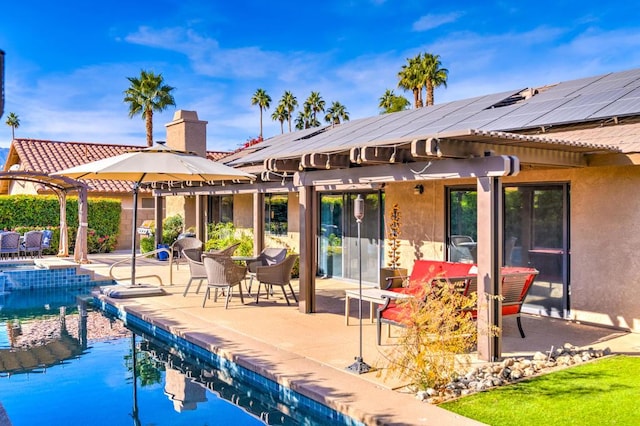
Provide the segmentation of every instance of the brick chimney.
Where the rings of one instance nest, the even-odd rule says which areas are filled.
[[[165,125],[167,133],[167,146],[174,149],[190,151],[194,152],[203,157],[206,157],[206,126],[208,122],[199,120],[196,111],[177,110],[174,114],[173,121]]]

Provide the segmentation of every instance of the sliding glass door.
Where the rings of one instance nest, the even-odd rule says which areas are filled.
[[[550,316],[566,317],[569,309],[569,209],[568,184],[555,184],[551,185],[538,185],[504,186],[504,254],[503,265],[533,267],[540,271],[525,301],[522,311]],[[460,262],[477,262],[477,255],[475,249],[477,229],[476,219],[477,215],[476,190],[469,188],[450,188],[448,196],[448,238],[447,243],[449,260]]]
[[[338,277],[355,280],[359,279],[360,267],[362,271],[362,281],[374,284],[378,282],[381,254],[380,250],[381,238],[381,217],[383,197],[382,193],[339,193],[320,193],[320,228],[318,232],[318,267],[319,275],[327,277]],[[354,201],[359,194],[364,198],[365,213],[360,228],[360,238],[358,241],[358,226],[353,213]]]

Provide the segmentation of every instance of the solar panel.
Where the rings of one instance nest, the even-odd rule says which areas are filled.
[[[619,99],[607,105],[588,118],[594,119],[633,114],[640,112],[640,88],[636,88]]]
[[[531,103],[524,103],[516,109],[504,116],[482,127],[483,130],[510,130],[528,127],[530,122],[535,120],[549,111],[554,109],[562,105],[567,102],[567,99],[553,99],[543,102]]]

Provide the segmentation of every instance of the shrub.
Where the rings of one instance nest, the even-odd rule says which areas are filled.
[[[162,225],[163,230],[162,237],[162,243],[165,244],[172,245],[176,240],[182,231],[184,226],[184,222],[182,217],[178,214],[179,215],[170,216],[164,219]]]
[[[476,308],[477,297],[475,293],[470,296],[465,296],[449,282],[443,282],[437,286],[425,286],[424,294],[404,299],[398,299],[398,305],[407,310],[408,324],[403,330],[398,345],[388,355],[389,366],[385,373],[389,375],[398,375],[403,378],[411,380],[412,386],[419,390],[442,387],[457,376],[457,372],[466,370],[470,363],[469,352],[475,347],[477,340],[477,327],[469,311]]]
[[[249,256],[253,254],[253,237],[242,231],[238,236],[233,224],[229,222],[230,223],[223,223],[209,224],[208,229],[208,234],[210,238],[205,242],[205,250],[217,250],[225,248],[236,243],[240,243],[235,252],[237,255],[244,256]]]
[[[147,236],[140,238],[140,249],[142,253],[146,253],[155,250],[155,238],[152,234],[151,236]]]

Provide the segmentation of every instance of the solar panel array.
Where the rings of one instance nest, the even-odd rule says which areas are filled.
[[[626,71],[569,81],[543,88],[535,96],[517,101],[510,101],[522,93],[521,89],[450,102],[427,107],[346,122],[334,127],[317,128],[278,136],[267,140],[264,148],[235,160],[230,164],[237,165],[260,162],[269,157],[290,158],[313,152],[334,152],[365,145],[383,145],[432,136],[445,132],[464,131],[471,129],[491,131],[514,131],[601,120],[616,117],[640,115],[640,69]]]

